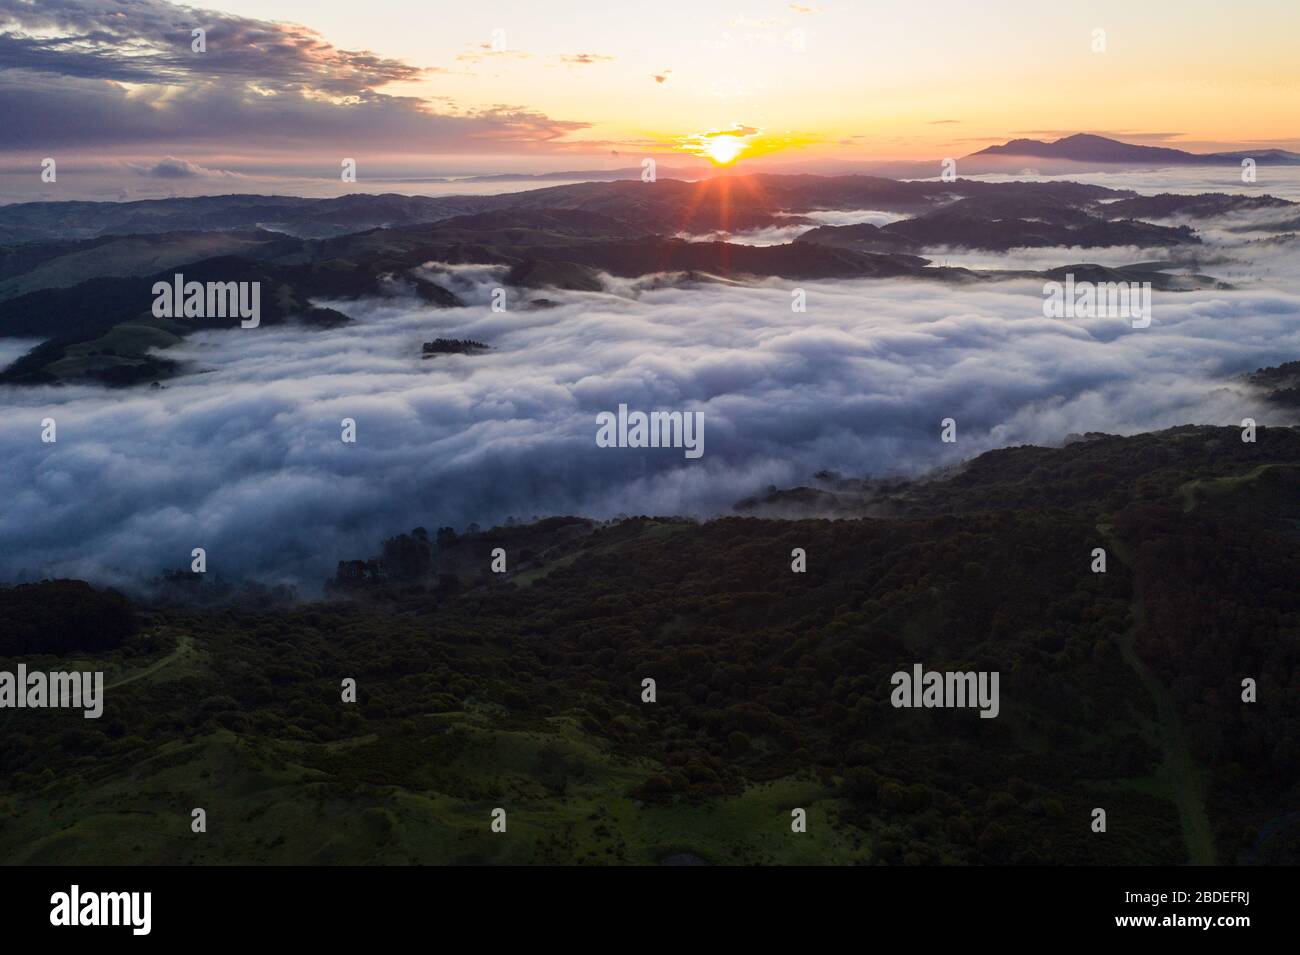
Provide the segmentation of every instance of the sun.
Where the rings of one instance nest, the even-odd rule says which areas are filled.
[[[746,148],[747,144],[738,137],[728,134],[721,134],[709,137],[703,148],[705,155],[717,165],[724,166],[734,162]]]

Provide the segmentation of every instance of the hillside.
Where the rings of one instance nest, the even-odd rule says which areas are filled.
[[[296,606],[267,600],[139,603],[140,633],[120,647],[76,657],[109,672],[105,717],[32,710],[14,712],[0,750],[0,857],[9,862],[115,863],[658,862],[1065,863],[1293,862],[1300,730],[1294,709],[1300,603],[1292,584],[1300,567],[1300,433],[1268,428],[1247,445],[1234,429],[1186,428],[1129,438],[1095,437],[1056,449],[1021,447],[983,455],[952,476],[890,486],[890,517],[784,521],[734,517],[702,524],[645,516],[605,525],[572,519],[484,531],[403,534],[384,545],[367,582],[342,565],[335,599]],[[985,721],[969,710],[906,710],[889,706],[889,674],[915,664],[1001,672],[1001,715]],[[187,830],[192,806],[208,810],[209,834],[199,839]],[[1089,812],[1101,805],[1111,819],[1104,837],[1089,832]],[[789,832],[792,807],[808,810],[807,837]],[[508,835],[489,833],[492,808],[508,809]],[[506,575],[487,571],[494,546],[511,556]],[[1258,703],[1241,702],[1242,678],[1258,680]],[[357,680],[358,703],[340,702],[342,679]],[[1107,572],[1091,573],[1092,549],[1109,551]],[[807,573],[790,572],[794,547],[806,549]],[[657,702],[640,702],[644,678],[657,681]]]

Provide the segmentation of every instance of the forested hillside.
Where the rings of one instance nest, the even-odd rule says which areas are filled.
[[[101,720],[50,710],[9,711],[0,752],[0,858],[12,862],[575,862],[1140,863],[1296,861],[1300,723],[1295,704],[1300,660],[1300,432],[1265,428],[1248,444],[1236,429],[1186,428],[1129,438],[1094,436],[1059,449],[1017,448],[986,454],[947,478],[871,488],[839,478],[836,488],[880,517],[780,520],[743,516],[702,523],[646,516],[608,524],[561,518],[526,526],[401,534],[368,555],[344,555],[325,602],[203,600],[205,583],[132,608],[141,632],[112,647],[66,645],[64,616],[48,619],[49,657],[25,644],[21,663],[105,669],[108,700]],[[930,669],[1000,672],[1000,715],[982,720],[974,709],[897,709],[890,705],[890,675],[920,662]],[[104,609],[84,599],[67,609],[90,620]],[[192,808],[207,810],[208,832],[190,832]],[[807,810],[807,833],[790,831],[793,808]],[[506,809],[507,832],[490,831],[492,809]],[[1089,828],[1096,807],[1107,811],[1106,833]],[[356,680],[357,703],[343,702],[343,680]],[[1257,702],[1242,702],[1245,678],[1257,682]],[[492,573],[494,548],[506,552],[506,572]],[[806,572],[792,572],[793,550],[806,552]],[[645,679],[655,680],[656,702],[642,702]],[[1106,551],[1106,571],[1094,572],[1095,548]]]

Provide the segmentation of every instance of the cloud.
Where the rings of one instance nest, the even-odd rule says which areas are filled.
[[[1211,193],[1239,193],[1247,195],[1268,195],[1300,202],[1300,167],[1267,167],[1261,170],[1257,184],[1244,185],[1241,181],[1239,167],[1232,165],[1219,166],[1195,166],[1152,169],[1139,167],[1100,171],[1079,171],[1049,176],[1030,171],[965,175],[964,178],[990,182],[1023,181],[1059,182],[1066,181],[1098,185],[1117,190],[1132,189],[1144,195],[1164,193],[1188,194]]]
[[[862,223],[883,226],[909,217],[898,213],[876,210],[813,210],[798,214],[798,218],[812,220],[813,224],[777,225],[739,232],[717,232],[703,235],[680,233],[677,237],[698,241],[727,241],[733,244],[764,246],[786,244],[818,225],[842,226]],[[1063,260],[1058,257],[1051,264],[1056,265]],[[1004,266],[993,265],[984,267],[995,268]],[[1132,258],[1125,261],[1137,261]]]
[[[733,136],[742,137],[756,135],[759,131],[757,128],[736,123],[733,127],[711,130],[698,135],[707,138],[719,136]]]
[[[754,155],[753,140],[761,131],[756,128],[737,123],[729,127],[701,131],[677,138],[674,145],[674,149],[699,157],[708,158],[719,143],[714,141],[723,138],[737,142],[737,152],[743,151],[747,155]]]
[[[580,53],[579,54],[563,55],[559,57],[561,61],[568,64],[581,65],[613,61],[617,57],[596,54]]]
[[[0,77],[0,125],[6,129],[5,145],[11,149],[86,150],[95,147],[164,147],[174,150],[227,148],[230,129],[240,129],[256,150],[293,152],[294,156],[318,155],[323,159],[337,155],[452,153],[482,149],[486,141],[513,144],[527,150],[588,126],[583,122],[554,120],[542,114],[519,107],[509,110],[476,110],[458,114],[434,113],[418,99],[368,94],[345,104],[305,97],[264,97],[219,85],[194,85],[168,89],[149,87],[135,90],[96,81],[65,79],[51,85],[43,80],[20,80],[7,73]]]
[[[339,49],[305,27],[181,7],[158,0],[132,0],[127,17],[119,4],[89,4],[57,0],[37,4],[0,0],[0,128],[6,130],[0,151],[148,147],[182,151],[187,147],[228,148],[231,129],[263,151],[311,150],[330,156],[367,150],[406,154],[451,153],[482,149],[484,139],[534,150],[588,123],[553,120],[531,110],[452,112],[439,100],[393,93],[394,86],[423,78],[430,70],[369,52]],[[206,52],[192,51],[190,30],[198,24],[206,30]]]
[[[531,59],[532,55],[523,51],[495,47],[490,43],[481,43],[472,51],[457,55],[456,60],[460,62],[479,63],[495,60],[524,60]]]
[[[199,79],[253,79],[281,90],[317,90],[340,95],[360,94],[391,82],[418,79],[426,70],[368,52],[336,49],[313,30],[295,24],[261,21],[210,10],[196,10],[157,0],[137,0],[120,4],[46,0],[37,5],[16,0],[0,0],[0,12],[6,16],[6,32],[0,35],[0,60],[7,68],[74,77],[146,84],[172,84]],[[206,30],[206,52],[193,52],[191,32],[196,26]]]
[[[224,178],[242,178],[240,174],[224,170],[211,169],[189,161],[168,156],[151,165],[135,165],[137,172],[143,176],[162,179]]]
[[[572,513],[608,518],[622,513],[716,515],[768,485],[795,486],[823,467],[851,475],[916,473],[1008,444],[1058,444],[1070,432],[1130,433],[1188,423],[1235,424],[1248,415],[1267,425],[1285,420],[1232,378],[1248,370],[1300,357],[1300,258],[1280,252],[1266,263],[1270,280],[1237,290],[1155,295],[1153,324],[1137,331],[1121,320],[1052,320],[1042,317],[1042,283],[1028,280],[961,288],[913,281],[806,282],[807,313],[791,313],[791,283],[678,285],[610,279],[608,293],[539,292],[556,306],[532,311],[516,296],[504,314],[489,307],[501,270],[487,266],[428,267],[470,303],[463,309],[431,309],[412,299],[336,304],[356,321],[332,332],[282,326],[198,334],[170,353],[204,372],[173,380],[162,390],[109,390],[86,386],[6,390],[1,428],[0,579],[64,574],[123,584],[187,564],[192,547],[206,547],[213,572],[316,585],[340,559],[371,555],[382,538],[404,529]],[[633,409],[703,411],[705,454],[695,462],[672,450],[601,449],[595,445],[596,415],[624,404]],[[493,346],[486,354],[420,359],[420,343],[436,337],[471,338]],[[939,442],[940,420],[958,421],[958,444]],[[45,416],[59,423],[56,445],[38,439]],[[356,419],[358,443],[340,442],[340,420]]]

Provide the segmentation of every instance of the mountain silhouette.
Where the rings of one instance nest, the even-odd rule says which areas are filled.
[[[1095,163],[1135,163],[1169,165],[1193,165],[1236,164],[1245,158],[1253,158],[1257,163],[1278,164],[1300,164],[1300,154],[1278,149],[1248,150],[1203,154],[1192,153],[1180,149],[1132,144],[1092,134],[1079,133],[1050,142],[1028,139],[1015,139],[1001,145],[990,146],[967,157],[1018,156]]]

